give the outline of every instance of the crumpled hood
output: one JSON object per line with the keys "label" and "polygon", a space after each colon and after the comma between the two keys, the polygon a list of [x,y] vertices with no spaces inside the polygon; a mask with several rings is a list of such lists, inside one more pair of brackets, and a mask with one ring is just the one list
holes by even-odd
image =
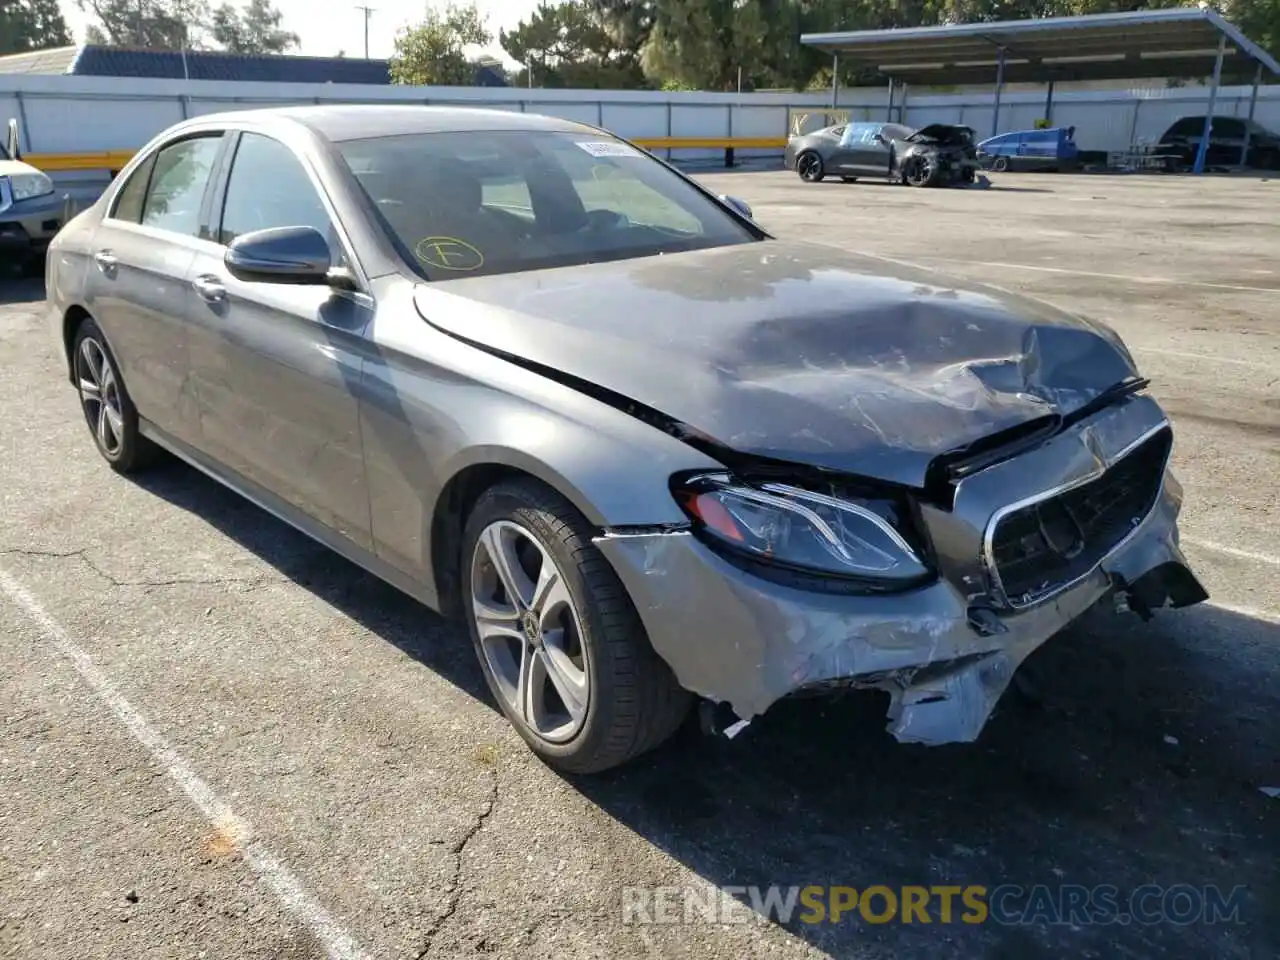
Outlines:
{"label": "crumpled hood", "polygon": [[1125,348],[1107,328],[1063,314],[1043,304],[926,271],[829,247],[772,240],[693,252],[584,266],[419,284],[414,297],[423,318],[460,339],[570,375],[645,404],[737,451],[921,487],[930,461],[995,433],[1053,413],[1068,414],[1137,372]]}

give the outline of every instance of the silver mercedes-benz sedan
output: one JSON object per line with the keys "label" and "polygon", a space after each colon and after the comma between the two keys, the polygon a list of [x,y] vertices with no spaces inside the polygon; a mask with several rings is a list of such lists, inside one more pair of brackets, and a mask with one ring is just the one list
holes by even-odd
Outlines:
{"label": "silver mercedes-benz sedan", "polygon": [[465,619],[494,699],[537,754],[571,772],[608,769],[664,741],[699,697],[716,723],[739,726],[790,694],[853,686],[888,691],[890,731],[905,742],[972,741],[1025,656],[1100,601],[1141,614],[1206,599],[1177,544],[1181,490],[1168,469],[1172,430],[1119,338],[1105,327],[991,290],[837,249],[771,238],[741,201],[713,195],[666,164],[600,129],[557,119],[491,110],[335,105],[207,116],[170,128],[142,149],[96,204],[59,232],[46,261],[50,317],[93,439],[111,467],[130,473],[167,450],[438,611]]}

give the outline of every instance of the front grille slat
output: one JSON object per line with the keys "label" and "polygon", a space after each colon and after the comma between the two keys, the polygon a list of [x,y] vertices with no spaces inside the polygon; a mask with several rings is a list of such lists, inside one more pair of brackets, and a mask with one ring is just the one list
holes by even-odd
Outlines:
{"label": "front grille slat", "polygon": [[1165,428],[1110,467],[1104,474],[1078,487],[1008,513],[999,520],[992,536],[991,557],[1006,599],[1014,607],[1027,606],[1050,595],[1088,573],[1149,514],[1157,499],[1172,442],[1171,432]]}

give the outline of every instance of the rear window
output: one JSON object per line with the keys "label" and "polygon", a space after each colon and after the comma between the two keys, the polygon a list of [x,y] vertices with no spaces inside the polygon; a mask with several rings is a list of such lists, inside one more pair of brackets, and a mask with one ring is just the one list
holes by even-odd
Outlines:
{"label": "rear window", "polygon": [[405,259],[420,275],[433,281],[664,254],[754,241],[762,237],[685,179],[640,150],[604,135],[587,132],[474,131],[404,135],[342,142],[336,146]]}

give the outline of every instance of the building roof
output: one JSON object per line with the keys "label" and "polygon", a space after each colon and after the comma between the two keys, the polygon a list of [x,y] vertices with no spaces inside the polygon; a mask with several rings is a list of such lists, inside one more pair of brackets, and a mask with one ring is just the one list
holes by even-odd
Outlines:
{"label": "building roof", "polygon": [[1067,17],[801,35],[801,42],[894,79],[916,85],[951,85],[993,83],[1000,49],[1005,51],[1004,81],[1033,82],[1211,76],[1220,39],[1226,40],[1222,80],[1253,80],[1256,68],[1280,76],[1280,64],[1218,13],[1204,6]]}
{"label": "building roof", "polygon": [[[216,51],[166,51],[126,47],[87,44],[77,47],[67,47],[0,57],[0,73],[30,73],[143,78],[304,83],[365,84],[385,85],[390,83],[389,61],[339,57],[315,57],[284,55],[247,55]],[[475,86],[507,86],[501,67],[483,64],[476,67]]]}
{"label": "building roof", "polygon": [[66,74],[80,47],[73,45],[0,56],[0,74]]}

